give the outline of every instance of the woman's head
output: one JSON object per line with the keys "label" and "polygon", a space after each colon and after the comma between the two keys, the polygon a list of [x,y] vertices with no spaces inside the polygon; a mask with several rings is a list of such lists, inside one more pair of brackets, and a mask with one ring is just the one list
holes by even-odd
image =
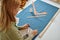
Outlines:
{"label": "woman's head", "polygon": [[[11,22],[15,22],[16,21],[14,16],[17,14],[19,8],[23,8],[21,7],[20,7],[22,3],[22,0],[3,0],[1,4],[2,4],[1,7],[1,15],[0,20],[1,18],[0,23],[4,28],[8,28]],[[25,0],[23,0],[23,1],[24,1]],[[24,6],[23,5],[23,7],[24,7]]]}

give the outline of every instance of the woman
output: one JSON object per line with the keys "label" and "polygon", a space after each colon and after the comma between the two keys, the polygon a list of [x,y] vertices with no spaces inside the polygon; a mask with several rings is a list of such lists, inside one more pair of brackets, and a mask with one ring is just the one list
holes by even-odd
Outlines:
{"label": "woman", "polygon": [[[16,22],[15,17],[19,9],[19,8],[23,8],[26,3],[26,0],[0,0],[0,5],[1,3],[0,8],[0,40],[32,40],[32,37],[38,32],[36,30],[32,31],[32,36],[27,39],[26,39],[23,37],[21,35],[18,29],[16,28],[15,23]],[[24,28],[21,29],[26,29],[26,27],[25,25]],[[23,4],[22,5],[22,3],[23,3]]]}

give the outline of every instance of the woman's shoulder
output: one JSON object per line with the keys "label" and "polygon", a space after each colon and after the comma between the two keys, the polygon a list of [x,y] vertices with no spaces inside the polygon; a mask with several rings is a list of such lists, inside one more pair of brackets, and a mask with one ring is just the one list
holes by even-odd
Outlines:
{"label": "woman's shoulder", "polygon": [[[7,31],[4,30],[3,32],[0,32],[0,35],[6,38],[8,35],[9,39],[14,39],[14,40],[18,40],[19,39],[19,35],[18,35],[18,29],[14,26],[15,24],[14,22],[11,23],[11,27]],[[13,37],[12,36],[13,36]],[[12,38],[11,38],[12,37]]]}
{"label": "woman's shoulder", "polygon": [[11,25],[10,30],[13,30],[11,29],[16,30],[17,30],[16,25],[16,23],[15,22],[11,22]]}

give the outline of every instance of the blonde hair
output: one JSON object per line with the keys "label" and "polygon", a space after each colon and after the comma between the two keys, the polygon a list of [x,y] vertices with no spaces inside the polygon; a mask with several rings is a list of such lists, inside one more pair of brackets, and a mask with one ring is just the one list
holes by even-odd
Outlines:
{"label": "blonde hair", "polygon": [[[7,29],[9,29],[11,22],[16,22],[15,18],[13,14],[14,14],[13,9],[17,11],[16,9],[18,8],[18,5],[22,6],[17,2],[15,1],[17,0],[2,0],[1,5],[0,18],[0,27],[2,27],[2,30]],[[26,3],[25,3],[23,7],[24,7]],[[27,1],[25,0],[24,0],[22,1]],[[22,8],[21,6],[20,8]],[[21,4],[22,4],[22,3],[21,2]]]}
{"label": "blonde hair", "polygon": [[18,3],[17,3],[13,0],[3,0],[1,4],[1,11],[0,15],[1,13],[0,21],[0,25],[2,28],[2,30],[7,29],[10,27],[11,22],[15,22],[15,18],[13,14],[13,8],[16,9],[18,5]]}

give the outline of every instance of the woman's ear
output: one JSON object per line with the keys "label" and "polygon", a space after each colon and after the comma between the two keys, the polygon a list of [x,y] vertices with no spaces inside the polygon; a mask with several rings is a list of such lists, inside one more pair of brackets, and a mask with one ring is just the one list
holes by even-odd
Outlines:
{"label": "woman's ear", "polygon": [[28,0],[21,0],[20,8],[23,8]]}

